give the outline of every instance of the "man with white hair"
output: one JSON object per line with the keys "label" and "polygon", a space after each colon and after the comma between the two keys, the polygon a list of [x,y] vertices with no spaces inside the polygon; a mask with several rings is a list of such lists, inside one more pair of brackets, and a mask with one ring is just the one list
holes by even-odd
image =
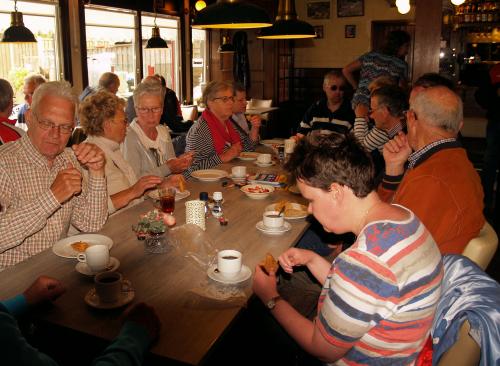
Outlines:
{"label": "man with white hair", "polygon": [[[77,106],[77,98],[68,82],[46,82],[37,89],[33,96],[32,108],[27,112],[28,131],[26,135],[16,141],[0,147],[0,269],[14,265],[50,247],[58,240],[66,235],[70,224],[85,232],[93,232],[99,230],[107,219],[107,193],[104,172],[105,157],[103,153],[97,146],[87,143],[75,145],[71,148],[65,148],[74,126]],[[88,173],[88,178],[83,179],[84,168]]]}
{"label": "man with white hair", "polygon": [[17,126],[25,130],[27,129],[25,117],[26,112],[30,107],[32,103],[32,99],[34,91],[42,84],[46,82],[46,79],[42,75],[38,74],[32,74],[27,76],[24,80],[23,91],[24,95],[25,103],[19,110],[17,120]]}
{"label": "man with white hair", "polygon": [[483,192],[479,176],[468,159],[466,152],[457,140],[457,135],[463,124],[463,108],[461,99],[451,89],[441,86],[427,88],[412,94],[410,101],[410,107],[407,113],[407,135],[401,132],[386,144],[383,151],[386,168],[385,174],[378,192],[384,200],[405,206],[414,212],[422,221],[434,238],[443,254],[460,254],[471,239],[477,236],[485,221],[483,214]]}

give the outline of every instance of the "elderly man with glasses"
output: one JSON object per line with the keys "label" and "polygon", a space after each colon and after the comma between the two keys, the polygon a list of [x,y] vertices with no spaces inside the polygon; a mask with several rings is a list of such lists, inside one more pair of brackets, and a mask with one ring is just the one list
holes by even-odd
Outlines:
{"label": "elderly man with glasses", "polygon": [[33,95],[32,109],[27,112],[28,131],[26,136],[0,147],[0,269],[14,265],[50,247],[58,240],[66,235],[70,224],[83,231],[90,232],[99,230],[107,219],[107,195],[104,168],[105,160],[103,152],[96,145],[85,143],[75,145],[71,148],[65,148],[75,124],[77,98],[68,82],[47,82],[38,88]]}
{"label": "elderly man with glasses", "polygon": [[305,113],[303,118],[297,130],[297,136],[301,137],[313,130],[328,130],[340,133],[347,133],[352,127],[354,122],[355,116],[349,101],[343,96],[346,89],[346,80],[340,71],[333,70],[324,75],[323,89],[325,96],[311,105]]}

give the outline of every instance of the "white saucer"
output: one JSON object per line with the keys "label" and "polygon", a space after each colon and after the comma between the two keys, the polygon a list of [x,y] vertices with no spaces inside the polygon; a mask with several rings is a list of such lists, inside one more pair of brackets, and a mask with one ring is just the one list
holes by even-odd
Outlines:
{"label": "white saucer", "polygon": [[291,224],[285,221],[283,226],[280,228],[270,228],[264,225],[263,222],[264,221],[260,221],[256,224],[256,228],[260,231],[270,235],[279,235],[288,231],[292,228]]}
{"label": "white saucer", "polygon": [[266,163],[261,163],[257,161],[255,161],[254,164],[260,167],[269,167],[275,165],[275,163],[274,162]]}
{"label": "white saucer", "polygon": [[116,302],[110,303],[105,303],[101,302],[96,292],[95,288],[92,288],[84,297],[85,302],[90,306],[99,309],[113,309],[121,307],[126,305],[132,301],[135,296],[135,292],[133,289],[128,291],[124,291],[120,292],[119,298]]}
{"label": "white saucer", "polygon": [[93,276],[98,273],[100,272],[107,271],[114,271],[119,268],[120,264],[119,260],[118,259],[114,257],[110,257],[110,260],[108,266],[104,269],[100,271],[95,272],[91,270],[85,262],[78,262],[75,267],[75,270],[80,273],[87,276]]}
{"label": "white saucer", "polygon": [[208,269],[207,274],[212,280],[222,283],[227,284],[234,284],[242,282],[250,278],[252,274],[251,269],[244,265],[243,264],[240,273],[234,277],[230,279],[223,277],[220,273],[216,272],[217,266],[218,265],[214,264]]}

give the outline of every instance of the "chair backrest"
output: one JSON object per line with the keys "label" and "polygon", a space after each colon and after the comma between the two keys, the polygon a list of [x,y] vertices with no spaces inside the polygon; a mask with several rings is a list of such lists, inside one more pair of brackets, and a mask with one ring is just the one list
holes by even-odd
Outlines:
{"label": "chair backrest", "polygon": [[437,366],[477,366],[479,363],[481,355],[481,350],[479,346],[469,334],[470,330],[470,324],[466,319],[461,326],[458,334],[457,341],[443,354],[438,363]]}
{"label": "chair backrest", "polygon": [[181,110],[183,119],[185,121],[191,120],[189,121],[196,121],[196,120],[198,116],[198,110],[196,105],[192,105],[194,106],[181,106]]}
{"label": "chair backrest", "polygon": [[[256,99],[252,98],[247,104],[247,109],[258,108],[267,108],[272,106],[272,99],[265,99],[267,100],[261,99]],[[269,113],[265,113],[261,115],[262,119],[267,121],[269,118]]]}
{"label": "chair backrest", "polygon": [[485,270],[493,257],[497,249],[498,245],[498,237],[496,233],[489,223],[486,221],[478,236],[470,241],[465,248],[462,254],[470,259],[474,262],[484,270]]}

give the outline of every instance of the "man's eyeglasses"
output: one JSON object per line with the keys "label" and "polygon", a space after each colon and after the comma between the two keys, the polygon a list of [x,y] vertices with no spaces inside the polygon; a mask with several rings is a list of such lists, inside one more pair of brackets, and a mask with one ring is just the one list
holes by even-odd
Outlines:
{"label": "man's eyeglasses", "polygon": [[230,102],[228,101],[234,102],[234,98],[233,96],[227,97],[229,96],[222,96],[224,97],[219,97],[213,98],[214,102],[216,100],[220,100],[224,103]]}
{"label": "man's eyeglasses", "polygon": [[43,130],[53,130],[57,129],[60,134],[71,134],[73,130],[73,123],[69,124],[67,124],[57,125],[52,122],[40,119],[37,117],[35,117],[38,123]]}
{"label": "man's eyeglasses", "polygon": [[163,108],[161,107],[146,108],[144,107],[136,107],[138,113],[142,114],[153,113],[159,113],[163,111]]}
{"label": "man's eyeglasses", "polygon": [[337,91],[337,90],[341,91],[345,91],[345,86],[331,85],[330,88],[331,91]]}

